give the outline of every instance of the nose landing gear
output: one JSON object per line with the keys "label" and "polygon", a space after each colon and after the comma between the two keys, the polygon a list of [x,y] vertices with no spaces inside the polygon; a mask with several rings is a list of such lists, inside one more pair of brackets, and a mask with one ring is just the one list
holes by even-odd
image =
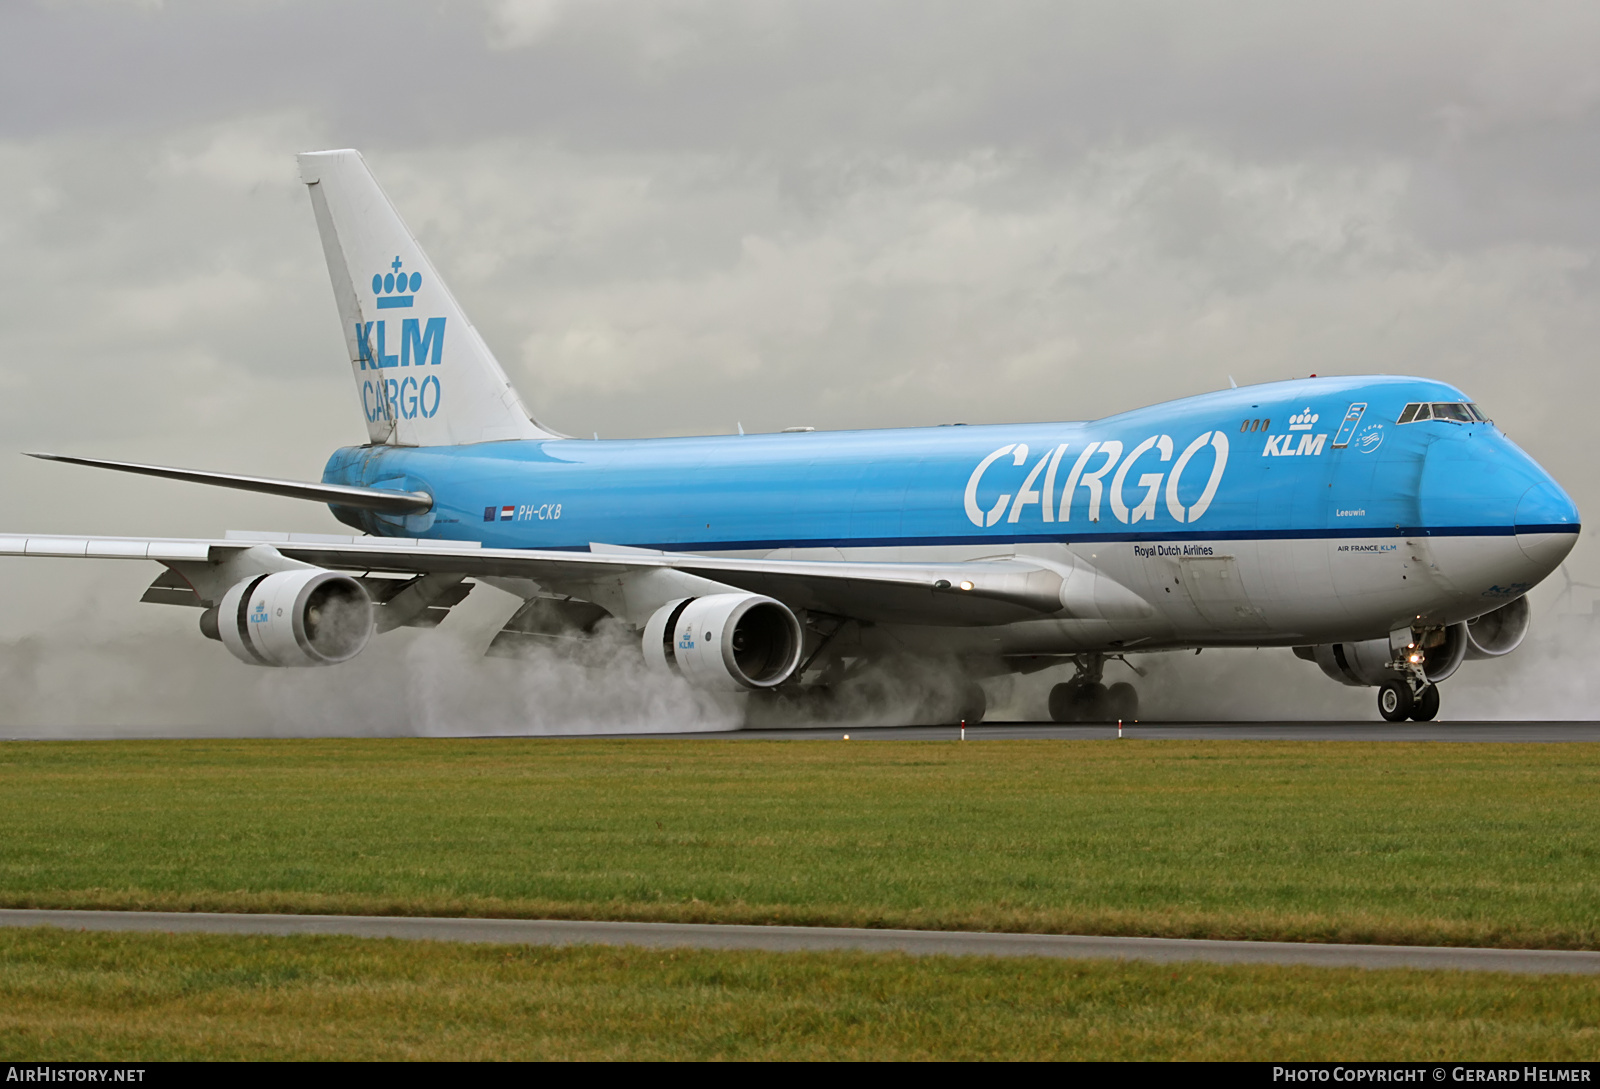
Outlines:
{"label": "nose landing gear", "polygon": [[1388,680],[1378,690],[1378,703],[1380,714],[1387,722],[1400,722],[1409,719],[1420,722],[1433,720],[1440,710],[1440,695],[1438,685],[1409,678]]}
{"label": "nose landing gear", "polygon": [[[1420,633],[1414,628],[1409,631],[1403,629],[1391,633],[1389,646],[1393,657],[1386,667],[1400,675],[1381,683],[1378,694],[1379,714],[1388,722],[1399,722],[1408,719],[1421,722],[1434,719],[1440,708],[1440,696],[1437,683],[1430,681],[1427,670],[1428,646],[1442,647],[1447,645],[1447,634],[1444,629],[1432,629]],[[1448,676],[1459,663],[1461,652],[1459,648],[1453,661],[1439,677]]]}
{"label": "nose landing gear", "polygon": [[1072,680],[1054,686],[1049,693],[1048,707],[1051,720],[1058,723],[1094,722],[1109,722],[1135,719],[1138,712],[1138,693],[1132,684],[1120,682],[1107,686],[1102,681],[1104,664],[1108,656],[1099,652],[1075,656],[1076,673]]}

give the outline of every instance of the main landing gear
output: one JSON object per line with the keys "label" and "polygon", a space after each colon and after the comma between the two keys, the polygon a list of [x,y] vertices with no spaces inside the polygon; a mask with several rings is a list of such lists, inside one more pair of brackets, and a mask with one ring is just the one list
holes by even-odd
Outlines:
{"label": "main landing gear", "polygon": [[1138,710],[1138,694],[1133,685],[1122,681],[1106,687],[1102,680],[1106,654],[1088,653],[1074,657],[1076,673],[1072,680],[1054,686],[1049,693],[1048,707],[1051,719],[1058,723],[1131,721],[1136,718]]}
{"label": "main landing gear", "polygon": [[1440,697],[1438,685],[1424,682],[1419,686],[1411,678],[1397,679],[1387,681],[1379,688],[1378,701],[1380,715],[1388,722],[1400,722],[1409,719],[1420,722],[1433,720],[1440,710]]}

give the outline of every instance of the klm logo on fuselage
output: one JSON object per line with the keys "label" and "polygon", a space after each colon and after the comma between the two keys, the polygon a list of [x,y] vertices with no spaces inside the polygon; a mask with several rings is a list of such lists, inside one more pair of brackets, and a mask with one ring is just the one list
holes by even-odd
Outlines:
{"label": "klm logo on fuselage", "polygon": [[[398,352],[389,353],[394,342],[385,320],[358,323],[354,328],[360,372],[442,365],[446,317],[425,318],[402,318],[399,323]],[[363,406],[369,423],[381,419],[433,417],[438,410],[442,394],[440,378],[434,374],[375,378],[362,383]],[[401,258],[395,257],[391,272],[374,274],[371,283],[377,309],[400,309],[413,307],[422,283],[421,272],[404,273]]]}
{"label": "klm logo on fuselage", "polygon": [[[1328,435],[1324,434],[1309,435],[1303,434],[1298,436],[1292,435],[1269,436],[1264,447],[1262,456],[1308,456],[1321,455]],[[1298,445],[1294,444],[1298,437]]]}
{"label": "klm logo on fuselage", "polygon": [[1268,436],[1262,456],[1313,456],[1322,454],[1327,434],[1309,434],[1321,417],[1308,406],[1303,413],[1291,416],[1289,420],[1289,434]]}

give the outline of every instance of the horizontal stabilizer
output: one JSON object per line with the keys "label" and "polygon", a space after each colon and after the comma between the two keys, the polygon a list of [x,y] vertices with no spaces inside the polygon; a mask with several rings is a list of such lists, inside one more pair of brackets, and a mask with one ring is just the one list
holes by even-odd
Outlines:
{"label": "horizontal stabilizer", "polygon": [[40,453],[28,453],[30,457],[229,488],[370,510],[393,515],[411,515],[427,512],[433,505],[432,497],[420,492],[401,492],[362,487],[293,481],[217,472]]}

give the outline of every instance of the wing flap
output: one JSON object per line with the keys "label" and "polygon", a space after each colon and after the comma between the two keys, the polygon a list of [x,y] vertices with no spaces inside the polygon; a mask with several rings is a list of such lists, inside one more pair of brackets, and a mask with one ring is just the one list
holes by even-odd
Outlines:
{"label": "wing flap", "polygon": [[141,603],[156,603],[201,608],[206,607],[198,594],[180,573],[168,567],[153,581],[140,598]]}

